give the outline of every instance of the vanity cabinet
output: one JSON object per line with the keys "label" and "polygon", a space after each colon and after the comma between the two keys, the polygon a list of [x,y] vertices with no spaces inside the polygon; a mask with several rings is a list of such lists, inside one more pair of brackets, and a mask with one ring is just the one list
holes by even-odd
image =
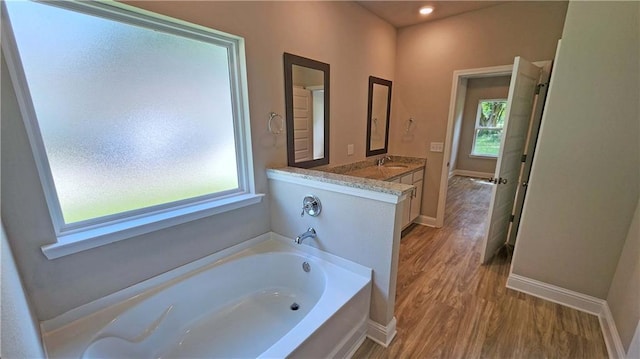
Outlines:
{"label": "vanity cabinet", "polygon": [[424,169],[421,169],[404,175],[391,181],[393,182],[411,185],[415,186],[415,189],[410,198],[405,203],[403,208],[402,223],[402,228],[404,229],[418,217],[420,213],[422,199],[423,183]]}

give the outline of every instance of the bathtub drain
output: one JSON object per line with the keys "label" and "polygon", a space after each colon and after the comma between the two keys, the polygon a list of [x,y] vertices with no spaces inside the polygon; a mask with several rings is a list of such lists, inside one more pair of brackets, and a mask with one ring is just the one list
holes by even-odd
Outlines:
{"label": "bathtub drain", "polygon": [[291,304],[290,309],[294,311],[298,310],[299,309],[299,305],[298,304],[294,302],[294,303]]}

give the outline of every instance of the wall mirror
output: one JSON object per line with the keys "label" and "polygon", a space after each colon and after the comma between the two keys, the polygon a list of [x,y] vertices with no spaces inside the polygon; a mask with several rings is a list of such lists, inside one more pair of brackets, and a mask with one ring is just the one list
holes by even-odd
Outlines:
{"label": "wall mirror", "polygon": [[388,138],[390,114],[391,102],[391,95],[392,83],[393,82],[372,76],[369,76],[368,106],[367,129],[367,135],[366,144],[367,142],[366,157],[387,153],[388,149]]}
{"label": "wall mirror", "polygon": [[307,168],[328,164],[329,160],[329,103],[330,93],[329,89],[330,69],[328,64],[284,52],[285,95],[286,115],[288,166]]}

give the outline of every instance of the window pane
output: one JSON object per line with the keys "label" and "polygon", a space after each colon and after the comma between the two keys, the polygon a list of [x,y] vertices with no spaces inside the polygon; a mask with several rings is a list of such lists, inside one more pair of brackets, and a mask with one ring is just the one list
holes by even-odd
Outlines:
{"label": "window pane", "polygon": [[479,114],[478,127],[502,128],[504,125],[505,116],[506,112],[506,101],[482,101],[480,104],[481,109]]}
{"label": "window pane", "polygon": [[500,147],[502,133],[502,129],[478,129],[476,132],[476,137],[475,144],[472,154],[479,155],[498,156]]}
{"label": "window pane", "polygon": [[32,2],[6,2],[65,222],[69,223],[239,188],[234,133],[228,53],[225,47]]}

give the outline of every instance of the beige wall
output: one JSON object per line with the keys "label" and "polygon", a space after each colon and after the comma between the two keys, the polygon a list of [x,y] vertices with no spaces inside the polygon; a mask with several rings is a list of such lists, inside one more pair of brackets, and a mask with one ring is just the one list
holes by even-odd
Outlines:
{"label": "beige wall", "polygon": [[506,99],[508,95],[511,76],[497,76],[499,77],[472,78],[468,80],[463,113],[457,160],[455,165],[456,169],[494,174],[497,159],[493,158],[488,158],[470,157],[475,133],[478,105],[480,100],[489,99]]}
{"label": "beige wall", "polygon": [[640,197],[624,244],[620,258],[606,299],[616,324],[617,329],[624,347],[625,351],[629,352],[631,342],[640,319]]}
{"label": "beige wall", "polygon": [[[275,145],[273,136],[267,132],[268,113],[274,111],[284,115],[283,53],[287,52],[329,63],[331,68],[331,163],[343,163],[365,158],[368,76],[372,75],[393,80],[395,53],[396,29],[354,3],[346,2],[135,2],[138,7],[245,37],[253,154],[257,192],[267,192],[266,165],[286,165],[285,137],[281,135]],[[1,134],[2,218],[27,290],[34,304],[38,319],[49,319],[68,310],[176,267],[241,242],[270,230],[268,198],[260,204],[148,234],[54,260],[47,260],[39,249],[42,245],[55,242],[53,229],[14,94],[3,58],[2,75],[2,130]],[[346,149],[348,143],[355,144],[356,155],[347,158]]]}
{"label": "beige wall", "polygon": [[512,266],[512,273],[599,298],[606,298],[628,233],[640,191],[640,142],[638,136],[640,129],[638,97],[640,99],[638,55],[640,43],[638,2],[572,2],[569,6],[562,42],[554,68],[536,150]]}
{"label": "beige wall", "polygon": [[[424,24],[398,30],[397,55],[390,135],[390,153],[428,158],[427,171],[425,176],[422,209],[422,215],[436,217],[443,153],[427,152],[429,142],[444,142],[446,129],[453,70],[512,64],[515,56],[522,56],[531,61],[552,59],[563,28],[567,2],[512,2]],[[410,116],[417,120],[413,136],[403,136],[403,125]]]}

